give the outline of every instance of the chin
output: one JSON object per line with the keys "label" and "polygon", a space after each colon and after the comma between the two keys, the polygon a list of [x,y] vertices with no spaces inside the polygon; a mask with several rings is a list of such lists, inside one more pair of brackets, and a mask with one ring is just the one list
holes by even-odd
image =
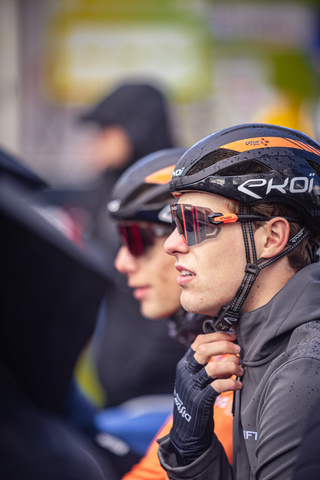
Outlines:
{"label": "chin", "polygon": [[141,314],[146,318],[150,320],[159,320],[163,318],[164,317],[160,315],[159,312],[153,309],[147,308],[142,308],[141,310]]}
{"label": "chin", "polygon": [[207,306],[203,304],[199,304],[198,302],[191,302],[186,299],[181,298],[181,304],[184,309],[188,312],[192,313],[196,313],[210,316],[214,316],[214,315],[211,310],[210,312],[210,307]]}
{"label": "chin", "polygon": [[181,300],[181,304],[184,309],[188,312],[193,313],[203,313],[199,310],[200,306],[193,303],[186,301],[185,302],[182,298]]}

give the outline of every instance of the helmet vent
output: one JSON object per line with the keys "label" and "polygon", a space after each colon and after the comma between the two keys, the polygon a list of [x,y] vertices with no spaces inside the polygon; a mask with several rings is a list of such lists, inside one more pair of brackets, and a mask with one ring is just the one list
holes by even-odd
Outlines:
{"label": "helmet vent", "polygon": [[[266,173],[271,171],[272,169],[261,162],[255,159],[244,161],[236,163],[233,163],[227,167],[223,168],[215,173],[215,175],[220,176],[225,176],[246,175],[251,174]],[[192,175],[209,167],[227,158],[229,158],[239,154],[239,152],[237,151],[226,149],[219,149],[207,155],[193,167],[189,171],[187,175]]]}
{"label": "helmet vent", "polygon": [[[140,202],[140,208],[147,207],[145,206],[155,202],[159,203],[164,202],[162,203],[167,203],[168,199],[174,200],[173,196],[171,195],[169,191],[166,191],[161,194],[156,193],[155,188],[154,190],[154,185],[150,184],[144,184],[139,188],[135,190],[132,194],[128,196],[126,200],[123,204],[123,206],[127,206],[134,202]],[[148,192],[154,193],[151,195],[146,199]]]}
{"label": "helmet vent", "polygon": [[139,188],[133,191],[126,199],[124,203],[126,205],[133,201],[138,197],[142,195],[151,188],[151,185],[147,184],[142,184]]}
{"label": "helmet vent", "polygon": [[317,175],[319,179],[320,177],[320,165],[316,162],[306,159],[307,162],[310,166],[315,172]]}
{"label": "helmet vent", "polygon": [[269,167],[255,159],[244,161],[240,163],[236,163],[223,169],[216,173],[216,175],[221,176],[238,176],[265,173],[272,171],[272,168]]}
{"label": "helmet vent", "polygon": [[196,163],[194,167],[193,167],[188,171],[187,176],[195,174],[220,161],[238,154],[240,152],[228,149],[218,149],[214,151],[203,157],[203,159]]}

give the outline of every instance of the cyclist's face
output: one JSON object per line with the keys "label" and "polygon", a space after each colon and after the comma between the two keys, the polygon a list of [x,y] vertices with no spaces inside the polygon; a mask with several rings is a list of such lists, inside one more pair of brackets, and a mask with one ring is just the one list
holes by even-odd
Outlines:
{"label": "cyclist's face", "polygon": [[176,281],[176,271],[174,267],[174,258],[166,254],[164,250],[164,242],[166,237],[154,238],[154,245],[148,248],[145,253],[137,257],[133,256],[125,245],[121,246],[115,261],[115,266],[119,272],[126,275],[128,280],[128,284],[133,290],[133,295],[140,303],[141,313],[146,317],[152,319],[164,318],[173,314],[180,306],[180,298],[181,288]]}
{"label": "cyclist's face", "polygon": [[[182,306],[188,311],[216,316],[221,307],[230,303],[241,283],[246,263],[245,250],[242,232],[240,224],[223,224],[217,237],[205,239],[197,245],[188,246],[176,229],[165,242],[165,251],[176,258],[175,266],[179,273],[177,281],[182,288],[181,301]],[[183,194],[178,202],[196,206],[209,208],[213,211],[226,213],[230,211],[229,203],[225,198],[211,194],[196,192]]]}

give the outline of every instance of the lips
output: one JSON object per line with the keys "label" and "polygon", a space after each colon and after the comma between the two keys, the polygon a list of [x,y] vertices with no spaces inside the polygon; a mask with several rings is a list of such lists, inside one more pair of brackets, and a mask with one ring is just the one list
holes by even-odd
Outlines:
{"label": "lips", "polygon": [[177,278],[177,283],[181,286],[185,286],[191,282],[195,276],[195,273],[181,266],[177,265],[176,266],[175,268],[180,272],[180,274]]}
{"label": "lips", "polygon": [[150,287],[146,286],[143,286],[139,287],[130,287],[133,288],[133,295],[135,299],[139,301],[143,300],[143,299],[147,293]]}

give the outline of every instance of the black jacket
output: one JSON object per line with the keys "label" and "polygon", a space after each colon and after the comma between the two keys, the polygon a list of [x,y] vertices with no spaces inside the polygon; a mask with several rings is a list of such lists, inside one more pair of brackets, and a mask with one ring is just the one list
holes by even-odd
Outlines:
{"label": "black jacket", "polygon": [[88,480],[104,480],[104,472],[108,472],[108,480],[116,478],[101,454],[88,439],[66,424],[62,415],[76,360],[80,352],[87,342],[94,329],[97,312],[106,287],[106,281],[98,266],[55,227],[44,219],[34,208],[31,192],[35,187],[32,175],[24,184],[22,179],[23,173],[20,169],[17,182],[11,168],[9,173],[0,177],[1,266],[2,282],[0,336],[0,478],[4,480]]}

